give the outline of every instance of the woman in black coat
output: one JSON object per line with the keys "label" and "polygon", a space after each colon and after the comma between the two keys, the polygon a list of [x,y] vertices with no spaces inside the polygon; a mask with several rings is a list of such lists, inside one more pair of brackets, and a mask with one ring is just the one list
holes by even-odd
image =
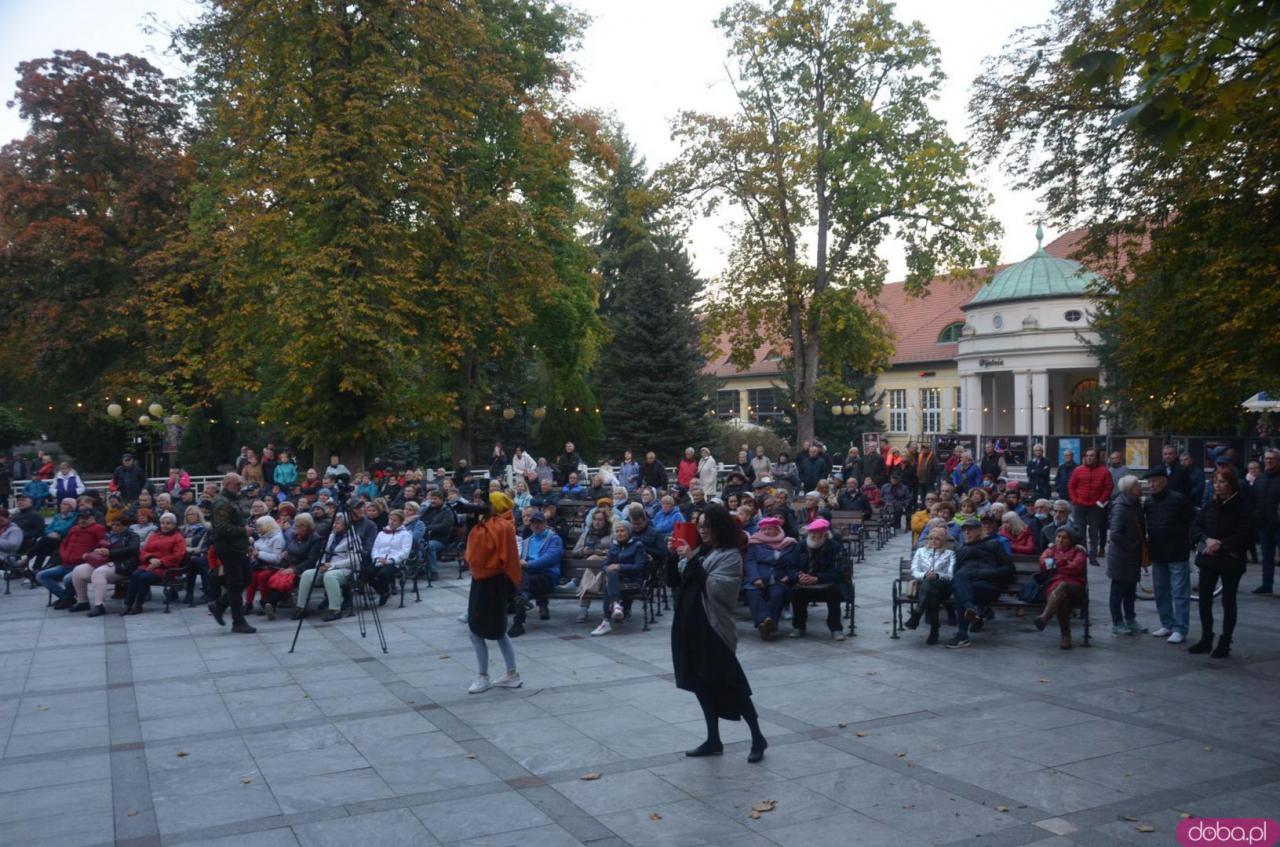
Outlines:
{"label": "woman in black coat", "polygon": [[671,539],[670,548],[676,555],[668,558],[667,579],[669,586],[676,589],[675,610],[672,626],[672,654],[676,687],[696,694],[707,724],[707,740],[685,754],[690,757],[719,755],[724,751],[719,732],[719,720],[745,720],[753,738],[748,763],[760,762],[768,745],[760,730],[757,714],[751,700],[751,688],[735,655],[736,639],[734,612],[743,574],[743,562],[740,550],[742,535],[729,511],[719,504],[710,504],[697,520],[701,544],[693,549],[683,540]]}
{"label": "woman in black coat", "polygon": [[1050,479],[1051,471],[1049,461],[1044,455],[1044,448],[1042,444],[1038,443],[1032,446],[1033,454],[1026,464],[1027,479],[1037,499],[1049,499],[1051,495]]}
{"label": "woman in black coat", "polygon": [[[1252,515],[1235,473],[1227,467],[1215,472],[1212,481],[1214,496],[1209,505],[1200,511],[1193,524],[1192,537],[1198,549],[1196,562],[1199,569],[1199,608],[1202,630],[1201,639],[1188,650],[1192,653],[1211,653],[1212,658],[1226,658],[1229,654],[1237,613],[1237,590],[1246,567],[1246,555],[1254,540],[1255,527]],[[1214,648],[1213,593],[1219,579],[1222,583],[1223,628],[1218,643]]]}

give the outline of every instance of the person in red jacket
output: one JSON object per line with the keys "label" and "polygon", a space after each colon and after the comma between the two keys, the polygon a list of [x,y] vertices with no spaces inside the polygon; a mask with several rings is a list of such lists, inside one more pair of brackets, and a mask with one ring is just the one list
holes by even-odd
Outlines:
{"label": "person in red jacket", "polygon": [[1080,538],[1087,538],[1088,561],[1091,566],[1098,566],[1097,557],[1100,543],[1105,529],[1104,513],[1113,491],[1113,481],[1109,470],[1099,462],[1097,449],[1090,449],[1085,452],[1084,463],[1072,473],[1068,485],[1068,498],[1072,506],[1072,524]]}
{"label": "person in red jacket", "polygon": [[1040,556],[1040,571],[1048,578],[1045,587],[1046,605],[1041,615],[1034,621],[1038,630],[1043,631],[1053,617],[1057,616],[1060,630],[1060,645],[1062,649],[1071,649],[1070,618],[1071,610],[1083,607],[1087,577],[1084,551],[1076,544],[1076,531],[1068,524],[1057,530],[1055,544],[1046,549]]}
{"label": "person in red jacket", "polygon": [[693,479],[697,476],[698,468],[698,460],[693,447],[685,449],[684,455],[677,466],[677,482],[682,495],[687,492]]}
{"label": "person in red jacket", "polygon": [[186,543],[184,535],[177,531],[177,519],[173,513],[165,512],[160,518],[159,529],[149,534],[140,551],[140,566],[129,576],[124,608],[121,615],[132,615],[141,614],[151,586],[162,582],[168,573],[182,569],[186,554]]}
{"label": "person in red jacket", "polygon": [[69,609],[76,604],[76,598],[69,583],[70,574],[76,566],[83,562],[86,554],[102,546],[106,535],[106,529],[96,522],[94,512],[86,507],[78,511],[76,521],[68,531],[58,547],[60,565],[43,569],[37,573],[36,580],[59,600],[53,606],[59,610]]}

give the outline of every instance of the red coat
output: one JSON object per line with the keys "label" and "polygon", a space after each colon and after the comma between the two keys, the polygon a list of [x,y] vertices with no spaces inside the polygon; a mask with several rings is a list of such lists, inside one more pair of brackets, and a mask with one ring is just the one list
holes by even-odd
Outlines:
{"label": "red coat", "polygon": [[1015,538],[1010,534],[1006,528],[1002,528],[999,534],[1009,539],[1013,554],[1036,554],[1038,547],[1036,539],[1030,528],[1025,528],[1021,535]]}
{"label": "red coat", "polygon": [[1085,587],[1087,568],[1085,551],[1077,544],[1067,550],[1059,549],[1055,544],[1046,549],[1040,556],[1040,568],[1042,572],[1047,571],[1045,560],[1052,557],[1055,561],[1053,575],[1045,587],[1045,596],[1048,597],[1059,584],[1067,583]]}
{"label": "red coat", "polygon": [[684,488],[688,488],[697,474],[698,464],[696,460],[691,460],[683,459],[678,463],[677,470],[677,479],[678,485]]}
{"label": "red coat", "polygon": [[[185,537],[178,531],[164,534],[157,530],[149,535],[140,552],[142,567],[163,577],[168,572],[182,567],[186,552]],[[148,564],[151,558],[157,558],[162,562],[158,567]]]}
{"label": "red coat", "polygon": [[106,534],[106,530],[102,525],[95,523],[87,527],[81,527],[78,522],[69,529],[59,546],[59,554],[62,564],[69,567],[73,567],[81,563],[88,552],[103,545]]}
{"label": "red coat", "polygon": [[1092,506],[1109,501],[1113,488],[1113,482],[1109,469],[1099,463],[1092,466],[1079,465],[1071,475],[1068,485],[1068,496],[1071,503],[1078,506]]}

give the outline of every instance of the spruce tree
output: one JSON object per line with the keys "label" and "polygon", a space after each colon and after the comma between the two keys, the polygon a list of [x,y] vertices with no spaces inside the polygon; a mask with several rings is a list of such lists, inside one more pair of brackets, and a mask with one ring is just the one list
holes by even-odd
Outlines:
{"label": "spruce tree", "polygon": [[593,371],[593,387],[600,406],[606,445],[617,459],[626,448],[634,451],[638,462],[646,450],[654,450],[662,461],[670,462],[686,446],[695,445],[707,435],[706,397],[712,385],[701,373],[706,360],[700,349],[696,305],[702,290],[678,231],[664,213],[662,196],[653,188],[643,163],[625,137],[614,140],[619,159],[617,168],[598,192],[600,223],[595,237],[601,278],[601,316],[611,336]]}

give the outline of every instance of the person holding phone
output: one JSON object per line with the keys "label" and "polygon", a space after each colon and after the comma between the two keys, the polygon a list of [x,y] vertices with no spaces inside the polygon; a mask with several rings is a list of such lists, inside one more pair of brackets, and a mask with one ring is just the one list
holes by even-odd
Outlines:
{"label": "person holding phone", "polygon": [[1046,604],[1044,610],[1035,620],[1036,628],[1042,632],[1056,615],[1060,631],[1060,647],[1065,650],[1071,648],[1070,616],[1072,611],[1084,607],[1087,567],[1085,551],[1078,546],[1077,531],[1066,523],[1057,529],[1054,545],[1045,549],[1040,557],[1040,574],[1045,583]]}
{"label": "person holding phone", "polygon": [[734,612],[743,574],[742,535],[729,511],[719,504],[711,504],[696,519],[700,543],[696,548],[682,538],[671,538],[667,570],[668,585],[676,590],[674,619],[672,626],[672,655],[676,687],[696,694],[707,726],[707,739],[695,749],[685,752],[688,757],[722,755],[724,747],[719,734],[719,720],[746,720],[752,739],[748,763],[760,763],[768,744],[759,727],[757,713],[751,700],[751,688],[735,654],[737,643]]}

